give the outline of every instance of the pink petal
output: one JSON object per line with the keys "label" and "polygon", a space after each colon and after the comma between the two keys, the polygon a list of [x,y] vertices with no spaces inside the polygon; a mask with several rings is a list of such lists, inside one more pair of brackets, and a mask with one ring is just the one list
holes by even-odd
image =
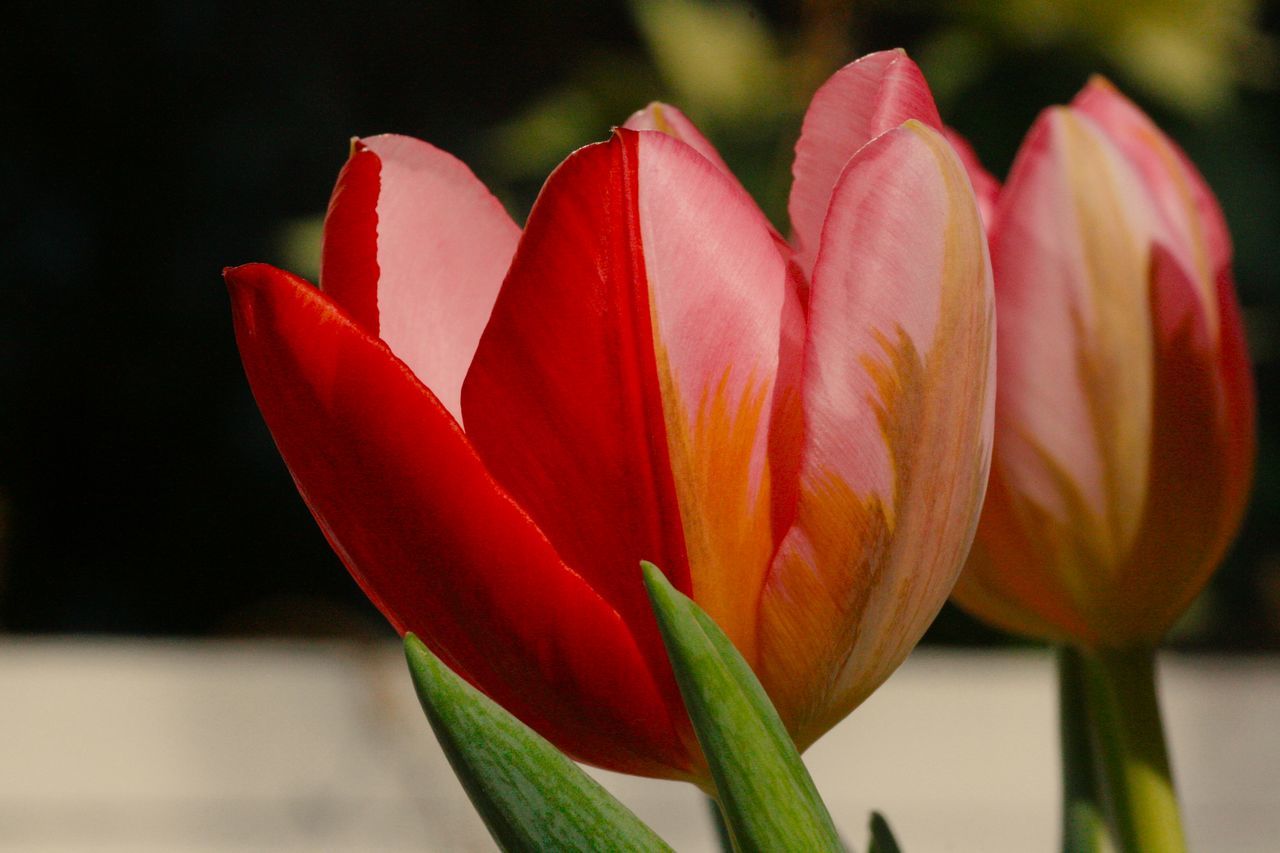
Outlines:
{"label": "pink petal", "polygon": [[915,63],[900,49],[869,54],[837,71],[815,94],[805,116],[793,166],[794,181],[788,206],[797,260],[807,277],[812,274],[823,226],[834,186],[850,159],[866,142],[912,118],[937,128],[942,126],[927,83]]}
{"label": "pink petal", "polygon": [[1170,231],[1169,247],[1187,268],[1195,272],[1198,290],[1211,318],[1215,317],[1215,283],[1218,272],[1230,263],[1232,251],[1227,225],[1214,195],[1198,171],[1178,146],[1152,122],[1148,116],[1103,78],[1095,76],[1071,103],[1072,108],[1095,121],[1135,167]]}
{"label": "pink petal", "polygon": [[[1101,641],[1109,645],[1157,644],[1196,597],[1219,564],[1238,527],[1246,502],[1253,452],[1252,390],[1245,364],[1244,383],[1239,382],[1244,353],[1236,322],[1230,319],[1223,340],[1230,349],[1222,355],[1201,311],[1182,311],[1174,306],[1196,300],[1197,287],[1180,260],[1164,249],[1156,249],[1150,291],[1156,334],[1153,434],[1150,447],[1149,482],[1140,535],[1114,572],[1109,594],[1089,616]],[[1214,295],[1226,297],[1214,314],[1236,316],[1233,290],[1226,280]],[[1167,329],[1171,317],[1180,317],[1175,328]]]}
{"label": "pink petal", "polygon": [[725,175],[736,181],[731,171],[714,146],[681,111],[671,105],[654,101],[644,108],[633,113],[622,126],[627,129],[641,131],[657,131],[680,140],[694,149]]}
{"label": "pink petal", "polygon": [[436,395],[456,420],[461,420],[460,393],[462,382],[519,238],[520,230],[497,201],[462,162],[424,142],[404,136],[385,135],[358,140],[333,192],[325,225],[321,287],[371,333],[379,336]]}

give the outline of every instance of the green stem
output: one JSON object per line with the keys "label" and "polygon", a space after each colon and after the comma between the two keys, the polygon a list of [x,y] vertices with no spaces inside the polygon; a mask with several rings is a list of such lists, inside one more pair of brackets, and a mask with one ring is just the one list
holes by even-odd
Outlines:
{"label": "green stem", "polygon": [[1185,853],[1186,846],[1167,753],[1156,690],[1154,648],[1081,652],[1086,700],[1098,751],[1099,767],[1105,786],[1112,826],[1121,850],[1127,853]]}
{"label": "green stem", "polygon": [[1067,645],[1057,648],[1057,662],[1062,779],[1062,853],[1102,853],[1111,849],[1106,821],[1105,801],[1101,790],[1095,743],[1091,730],[1085,694],[1084,663],[1080,653]]}

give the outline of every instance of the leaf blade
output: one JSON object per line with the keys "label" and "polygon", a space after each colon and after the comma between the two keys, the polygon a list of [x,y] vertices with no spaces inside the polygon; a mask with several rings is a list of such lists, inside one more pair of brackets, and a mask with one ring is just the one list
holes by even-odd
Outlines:
{"label": "leaf blade", "polygon": [[715,782],[718,798],[735,851],[798,849],[809,851],[842,851],[836,829],[790,737],[754,673],[721,630],[696,604],[675,589],[657,567],[642,561],[645,582],[684,701]]}
{"label": "leaf blade", "polygon": [[404,640],[406,659],[421,705],[457,777],[500,848],[507,851],[597,850],[614,851],[670,851],[670,847],[621,803],[554,746],[450,670],[411,633]]}

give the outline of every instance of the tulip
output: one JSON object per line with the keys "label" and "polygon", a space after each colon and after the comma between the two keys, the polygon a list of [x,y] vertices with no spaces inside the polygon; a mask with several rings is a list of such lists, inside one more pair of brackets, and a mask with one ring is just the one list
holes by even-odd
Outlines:
{"label": "tulip", "polygon": [[1204,585],[1233,537],[1245,506],[1254,450],[1253,396],[1230,264],[1232,246],[1214,196],[1185,155],[1135,106],[1106,82],[1096,78],[1066,107],[1048,109],[1031,128],[1003,189],[982,171],[970,150],[962,153],[983,195],[996,284],[999,359],[995,443],[988,494],[972,553],[954,597],[961,606],[998,627],[1063,643],[1059,656],[1064,787],[1064,849],[1103,849],[1097,816],[1105,811],[1116,844],[1124,851],[1185,849],[1155,687],[1154,648]]}
{"label": "tulip", "polygon": [[413,631],[453,669],[576,758],[613,770],[706,783],[706,766],[685,714],[642,582],[639,561],[652,561],[723,628],[763,682],[794,739],[807,746],[861,701],[906,657],[949,593],[971,541],[987,478],[993,405],[993,299],[982,227],[964,168],[942,136],[927,85],[905,54],[872,54],[838,73],[814,98],[798,146],[791,206],[796,234],[791,246],[772,228],[692,122],[672,107],[651,104],[605,141],[574,152],[547,180],[522,232],[464,164],[423,142],[393,135],[357,140],[336,185],[325,223],[320,288],[264,264],[227,270],[237,341],[255,398],[304,499],[351,574],[399,632]]}
{"label": "tulip", "polygon": [[1231,271],[1231,247],[1226,225],[1212,193],[1185,155],[1140,110],[1106,82],[1096,78],[1067,107],[1049,109],[1034,123],[989,218],[989,235],[997,291],[999,359],[995,449],[988,495],[971,558],[954,594],[957,602],[981,618],[1008,630],[1092,648],[1156,645],[1202,588],[1231,541],[1246,502],[1254,449],[1253,396]]}

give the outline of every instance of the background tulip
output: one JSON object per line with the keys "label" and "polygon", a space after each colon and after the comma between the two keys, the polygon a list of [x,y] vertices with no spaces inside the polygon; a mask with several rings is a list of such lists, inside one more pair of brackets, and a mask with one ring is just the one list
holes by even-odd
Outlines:
{"label": "background tulip", "polygon": [[985,175],[970,151],[961,148],[976,185],[992,198],[987,219],[997,288],[999,349],[996,441],[989,490],[972,556],[954,595],[959,604],[1002,628],[1063,642],[1058,659],[1064,782],[1064,849],[1108,849],[1107,832],[1121,851],[1180,851],[1185,846],[1155,686],[1154,648],[1216,568],[1243,512],[1254,450],[1253,396],[1231,273],[1230,238],[1214,197],[1187,158],[1145,115],[1106,82],[1096,78],[1068,106],[1045,111],[1026,137],[1003,190]]}
{"label": "background tulip", "polygon": [[758,674],[800,746],[809,744],[871,692],[906,656],[947,596],[971,539],[987,476],[992,412],[992,305],[990,271],[977,208],[963,167],[941,134],[927,88],[911,60],[896,52],[872,55],[840,71],[814,98],[798,147],[792,201],[797,251],[782,241],[691,123],[673,108],[655,104],[603,142],[574,152],[549,178],[522,233],[464,165],[425,143],[391,135],[358,141],[334,191],[326,223],[320,291],[288,273],[258,264],[227,271],[238,341],[254,395],[306,502],[354,577],[400,632],[413,631],[458,672],[579,759],[626,772],[702,780],[706,777],[641,584],[639,560],[652,560],[720,624]]}
{"label": "background tulip", "polygon": [[989,493],[972,556],[954,597],[963,607],[1005,629],[1091,646],[1119,647],[1156,644],[1204,585],[1234,534],[1245,504],[1254,448],[1253,396],[1231,273],[1231,240],[1213,195],[1186,157],[1141,111],[1103,80],[1095,79],[1066,107],[1047,110],[1025,140],[988,223],[998,300],[999,384],[995,451]]}

